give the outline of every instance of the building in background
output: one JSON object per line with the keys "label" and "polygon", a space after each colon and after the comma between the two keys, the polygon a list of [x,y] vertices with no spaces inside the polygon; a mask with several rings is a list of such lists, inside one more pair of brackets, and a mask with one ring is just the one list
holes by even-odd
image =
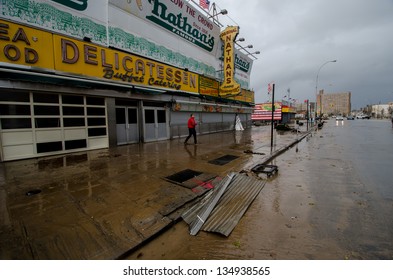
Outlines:
{"label": "building in background", "polygon": [[320,90],[317,99],[317,112],[316,112],[318,116],[323,115],[327,116],[332,115],[339,115],[348,116],[351,112],[351,92],[335,93],[324,93],[324,90]]}
{"label": "building in background", "polygon": [[393,102],[389,102],[388,104],[382,104],[372,105],[371,108],[371,117],[376,118],[392,118],[393,114]]}
{"label": "building in background", "polygon": [[[157,141],[186,136],[188,132],[186,122],[191,112],[201,124],[197,126],[198,133],[208,133],[233,129],[237,115],[246,127],[250,127],[255,94],[249,87],[253,59],[233,47],[238,31],[238,27],[232,27],[230,39],[228,29],[223,30],[206,12],[191,2],[166,0],[148,1],[103,0],[87,1],[15,0],[1,2],[0,19],[0,161],[28,158],[111,147],[119,145]],[[229,56],[224,58],[224,49]],[[224,46],[222,39],[227,41]]]}
{"label": "building in background", "polygon": [[303,100],[305,101],[301,103],[296,103],[295,106],[296,110],[296,114],[295,118],[300,119],[306,119],[308,115],[310,119],[311,122],[315,117],[315,107],[316,109],[315,102],[308,101],[308,109],[307,106],[307,100]]}

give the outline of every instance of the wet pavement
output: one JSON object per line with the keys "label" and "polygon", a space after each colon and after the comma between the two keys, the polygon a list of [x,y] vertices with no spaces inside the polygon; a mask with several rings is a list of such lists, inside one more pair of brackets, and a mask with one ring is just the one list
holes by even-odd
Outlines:
{"label": "wet pavement", "polygon": [[[182,184],[167,180],[166,177],[187,169],[200,173],[220,177],[226,176],[230,172],[248,171],[256,165],[260,164],[281,153],[305,136],[307,132],[296,133],[292,132],[278,133],[274,132],[274,148],[270,146],[270,126],[262,126],[242,131],[232,131],[198,136],[199,145],[183,145],[184,138],[152,143],[130,145],[107,149],[43,158],[0,163],[0,259],[117,259],[123,257],[154,238],[180,220],[180,216],[187,205],[208,191],[209,187],[200,180],[194,180],[194,185],[186,187]],[[212,162],[223,156],[228,156],[233,160],[220,165]]]}
{"label": "wet pavement", "polygon": [[[362,120],[338,122],[330,119],[321,130],[314,132],[271,162],[279,167],[279,173],[267,180],[264,187],[235,228],[228,237],[208,232],[200,231],[197,236],[190,236],[187,223],[181,221],[141,248],[126,257],[131,260],[294,260],[393,260],[393,220],[391,216],[393,209],[393,188],[391,176],[393,153],[388,152],[393,145],[393,130],[388,120]],[[388,262],[384,262],[386,266],[392,265]]]}

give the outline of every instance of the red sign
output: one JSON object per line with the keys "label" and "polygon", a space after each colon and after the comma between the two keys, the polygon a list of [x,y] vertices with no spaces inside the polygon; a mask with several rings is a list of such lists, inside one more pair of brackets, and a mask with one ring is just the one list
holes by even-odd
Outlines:
{"label": "red sign", "polygon": [[[252,113],[251,118],[253,120],[271,120],[272,118],[272,104],[270,103],[259,103],[261,104],[256,104],[254,108],[254,112]],[[282,118],[282,105],[279,101],[274,104],[274,120],[281,120]]]}

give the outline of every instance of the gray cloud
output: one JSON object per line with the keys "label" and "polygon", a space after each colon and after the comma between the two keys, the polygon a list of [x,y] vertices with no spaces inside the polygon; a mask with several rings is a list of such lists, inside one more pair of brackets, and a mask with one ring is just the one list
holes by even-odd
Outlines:
{"label": "gray cloud", "polygon": [[326,93],[352,91],[352,107],[356,109],[371,104],[393,102],[393,0],[378,0],[374,1],[362,0],[278,0],[226,0],[219,0],[215,2],[220,8],[228,9],[228,17],[222,15],[219,20],[225,25],[239,24],[240,28],[240,37],[247,38],[243,45],[250,44],[255,45],[253,51],[262,51],[254,63],[251,79],[251,86],[255,92],[257,102],[266,101],[267,84],[273,80],[276,84],[277,99],[283,97],[287,89],[291,87],[291,97],[302,101],[306,99],[315,100],[316,76],[319,68],[324,62],[337,59],[337,63],[329,63],[321,69],[318,81],[318,89],[324,89]]}

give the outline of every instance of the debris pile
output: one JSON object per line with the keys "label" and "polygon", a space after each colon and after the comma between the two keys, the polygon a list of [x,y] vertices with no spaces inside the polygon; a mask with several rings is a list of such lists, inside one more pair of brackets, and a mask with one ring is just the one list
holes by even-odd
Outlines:
{"label": "debris pile", "polygon": [[222,179],[220,183],[212,190],[208,193],[199,201],[182,214],[184,221],[190,225],[190,235],[196,235],[201,230],[219,233],[225,236],[229,236],[255,198],[264,187],[266,180],[262,180],[253,176],[232,172]]}

